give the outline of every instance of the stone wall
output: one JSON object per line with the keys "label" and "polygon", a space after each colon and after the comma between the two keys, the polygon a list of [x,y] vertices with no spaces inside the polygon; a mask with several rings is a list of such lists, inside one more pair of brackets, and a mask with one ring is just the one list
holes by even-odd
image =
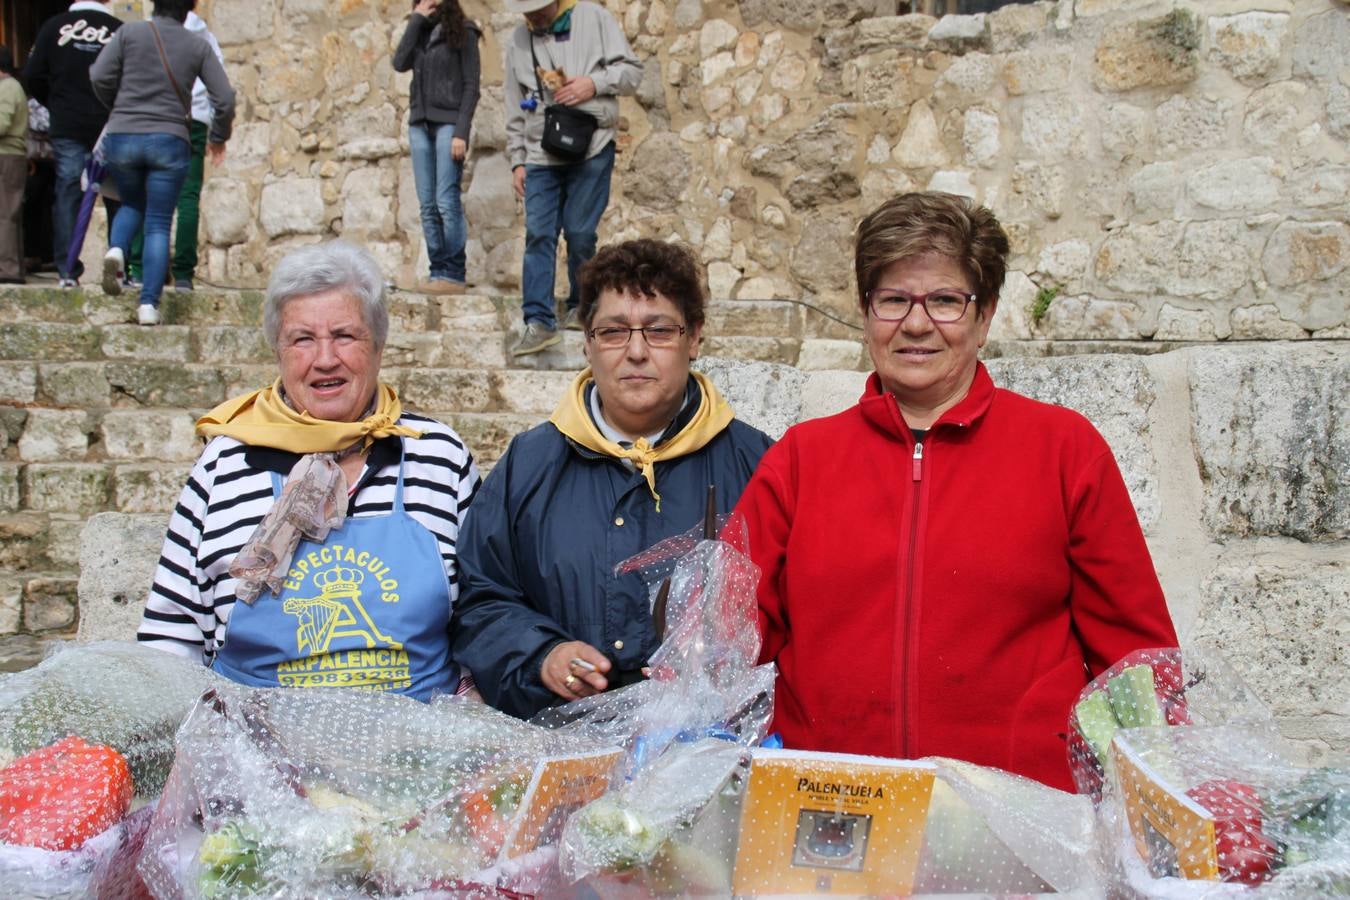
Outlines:
{"label": "stone wall", "polygon": [[[1076,357],[1002,359],[989,363],[996,382],[1025,394],[1076,408],[1090,418],[1112,446],[1139,514],[1183,644],[1217,647],[1271,707],[1287,736],[1300,743],[1311,761],[1350,751],[1350,576],[1344,563],[1350,553],[1350,435],[1345,398],[1350,395],[1350,346],[1341,341],[1241,346],[1209,345],[1150,356],[1102,354]],[[81,542],[80,638],[129,637],[134,633],[166,517],[104,513],[90,519]],[[777,437],[794,421],[839,411],[855,402],[866,374],[853,371],[810,372],[771,363],[713,359],[700,362],[743,418]],[[1009,527],[1016,528],[1016,510],[1008,510]]]}
{"label": "stone wall", "polygon": [[[637,98],[625,98],[614,198],[601,237],[679,236],[701,251],[716,298],[796,298],[856,320],[850,289],[848,238],[861,213],[899,190],[937,188],[973,195],[996,210],[1011,232],[1016,254],[993,338],[1216,340],[1339,338],[1350,332],[1350,62],[1350,17],[1342,0],[1065,0],[1013,6],[975,16],[895,15],[897,1],[607,0],[647,67]],[[210,0],[202,4],[241,92],[240,118],[226,164],[206,182],[204,274],[217,283],[256,287],[287,247],[339,233],[367,242],[401,284],[426,270],[406,139],[407,77],[389,65],[410,3],[403,0]],[[523,227],[503,153],[500,46],[517,19],[486,0],[466,0],[465,6],[484,26],[485,94],[475,121],[466,191],[472,281],[505,289],[517,284]],[[814,316],[816,336],[840,336],[841,326]]]}

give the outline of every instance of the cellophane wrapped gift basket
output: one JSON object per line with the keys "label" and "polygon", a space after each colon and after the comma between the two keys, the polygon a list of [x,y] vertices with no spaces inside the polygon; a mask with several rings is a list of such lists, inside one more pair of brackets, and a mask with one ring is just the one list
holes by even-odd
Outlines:
{"label": "cellophane wrapped gift basket", "polygon": [[1350,768],[1343,763],[1319,767],[1303,766],[1295,749],[1283,740],[1269,711],[1225,662],[1213,652],[1167,648],[1135,652],[1111,667],[1082,691],[1071,718],[1071,763],[1080,791],[1093,797],[1099,805],[1099,832],[1108,866],[1108,882],[1120,895],[1177,898],[1230,896],[1313,897],[1350,896]]}
{"label": "cellophane wrapped gift basket", "polygon": [[625,751],[624,776],[611,790],[569,817],[558,851],[560,883],[606,898],[804,894],[905,895],[916,893],[994,895],[1054,893],[1085,898],[1102,895],[1090,801],[1006,773],[948,759],[906,761],[767,748],[774,669],[754,664],[759,650],[754,593],[759,574],[744,552],[744,534],[735,519],[717,528],[718,541],[693,533],[667,542],[628,564],[645,572],[660,610],[664,584],[669,583],[668,632],[647,682],[565,706],[540,718],[554,725],[562,718],[608,730]]}
{"label": "cellophane wrapped gift basket", "polygon": [[175,757],[174,734],[193,704],[213,678],[199,665],[158,650],[117,642],[100,642],[86,645],[60,644],[37,667],[0,678],[0,880],[0,896],[32,898],[128,898],[146,895],[134,872],[141,840]]}
{"label": "cellophane wrapped gift basket", "polygon": [[894,760],[777,747],[771,729],[775,668],[757,663],[756,578],[739,521],[709,518],[699,529],[664,542],[619,568],[644,574],[660,643],[644,680],[517,721],[466,697],[441,696],[428,703],[370,691],[248,688],[158,651],[118,643],[67,648],[31,672],[0,678],[0,738],[12,756],[0,779],[0,813],[9,813],[0,853],[3,896],[210,898],[309,897],[647,897],[819,895],[1106,896],[1330,896],[1349,892],[1346,769],[1301,767],[1281,741],[1268,711],[1219,658],[1170,650],[1135,653],[1085,689],[1069,723],[1071,760],[1081,794],[1067,794],[1011,774],[951,759]]}

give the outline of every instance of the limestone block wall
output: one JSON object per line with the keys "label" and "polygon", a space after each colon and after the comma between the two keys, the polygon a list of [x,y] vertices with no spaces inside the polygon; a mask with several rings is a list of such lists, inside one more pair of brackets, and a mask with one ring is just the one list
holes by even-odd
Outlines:
{"label": "limestone block wall", "polygon": [[[848,248],[851,229],[862,213],[896,191],[932,187],[971,195],[995,209],[1011,232],[1016,253],[994,339],[1220,340],[1342,338],[1350,331],[1350,17],[1342,0],[1071,0],[1016,5],[974,16],[896,15],[897,1],[607,0],[646,66],[639,94],[624,100],[614,198],[601,230],[605,239],[645,235],[682,238],[701,251],[716,298],[799,298],[853,319]],[[402,284],[426,271],[405,126],[409,76],[394,73],[389,62],[410,4],[404,0],[211,0],[202,4],[242,94],[239,123],[224,167],[209,176],[204,199],[205,274],[216,283],[257,286],[289,246],[340,233],[367,242]],[[500,83],[502,38],[518,19],[485,0],[464,0],[484,28],[485,93],[475,121],[465,196],[470,232],[470,278],[508,289],[518,282],[523,223],[505,162]],[[842,337],[842,327],[816,315],[811,336]]]}
{"label": "limestone block wall", "polygon": [[[1263,345],[1209,345],[1147,356],[1115,354],[993,360],[989,365],[996,382],[1017,392],[1076,408],[1095,423],[1115,452],[1143,526],[1183,644],[1212,646],[1224,654],[1278,716],[1284,734],[1300,743],[1311,761],[1350,751],[1350,576],[1344,562],[1350,555],[1350,441],[1346,399],[1350,394],[1350,346],[1343,342],[1281,343]],[[164,525],[165,512],[151,517],[105,512],[90,519],[80,544],[80,638],[133,636]],[[866,375],[855,371],[807,371],[771,363],[708,358],[700,363],[744,419],[776,436],[801,419],[834,413],[855,403]],[[1018,528],[1016,509],[1007,510],[1008,528]]]}

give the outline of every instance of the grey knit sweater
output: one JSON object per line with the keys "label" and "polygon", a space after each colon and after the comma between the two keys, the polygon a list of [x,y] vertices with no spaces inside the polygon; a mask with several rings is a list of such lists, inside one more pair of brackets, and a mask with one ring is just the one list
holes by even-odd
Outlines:
{"label": "grey knit sweater", "polygon": [[[185,98],[190,108],[192,85],[198,77],[205,84],[212,109],[212,121],[208,138],[211,143],[223,143],[230,137],[235,109],[235,94],[222,66],[205,39],[187,29],[175,19],[156,16],[152,20],[128,23],[118,30],[90,68],[91,84],[98,99],[111,109],[107,133],[171,133],[188,140],[189,136]],[[153,29],[158,29],[171,70],[183,94],[177,93],[163,64]]]}

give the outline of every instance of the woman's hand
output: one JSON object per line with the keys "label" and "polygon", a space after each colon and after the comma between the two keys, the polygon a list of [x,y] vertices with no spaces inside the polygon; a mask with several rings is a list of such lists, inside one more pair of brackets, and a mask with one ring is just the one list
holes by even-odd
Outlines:
{"label": "woman's hand", "polygon": [[458,137],[453,137],[451,144],[451,154],[453,159],[457,162],[463,162],[466,157],[467,151],[467,145],[466,141]]}
{"label": "woman's hand", "polygon": [[220,165],[223,161],[225,157],[225,149],[226,145],[223,143],[209,143],[207,146],[207,155],[213,165]]}
{"label": "woman's hand", "polygon": [[556,645],[545,658],[541,668],[541,680],[550,691],[569,701],[604,691],[609,685],[604,675],[611,667],[610,661],[591,645],[580,641],[572,641]]}
{"label": "woman's hand", "polygon": [[512,173],[513,189],[518,198],[524,199],[525,195],[526,173],[526,168],[522,164],[514,168]]}
{"label": "woman's hand", "polygon": [[440,0],[418,0],[414,7],[413,12],[429,18],[435,13],[440,4]]}
{"label": "woman's hand", "polygon": [[554,94],[555,101],[563,105],[574,106],[592,98],[597,94],[593,79],[588,76],[582,75],[570,78]]}

